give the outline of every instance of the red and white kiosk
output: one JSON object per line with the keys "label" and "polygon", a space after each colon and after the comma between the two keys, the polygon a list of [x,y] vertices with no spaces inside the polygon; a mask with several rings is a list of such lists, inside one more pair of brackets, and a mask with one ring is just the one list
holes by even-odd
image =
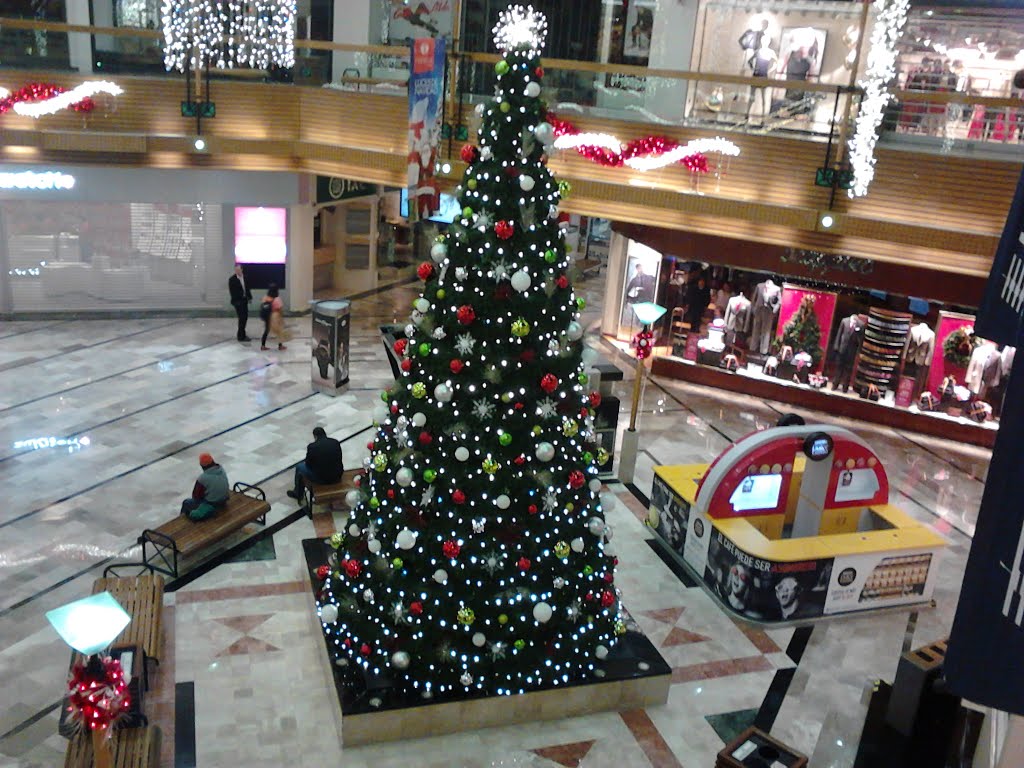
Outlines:
{"label": "red and white kiosk", "polygon": [[787,621],[869,609],[928,602],[933,592],[938,554],[947,542],[938,534],[889,503],[889,481],[882,461],[862,439],[847,429],[821,425],[777,427],[748,435],[728,448],[710,465],[657,466],[648,522],[673,552],[715,593],[726,607],[745,618],[768,622]]}

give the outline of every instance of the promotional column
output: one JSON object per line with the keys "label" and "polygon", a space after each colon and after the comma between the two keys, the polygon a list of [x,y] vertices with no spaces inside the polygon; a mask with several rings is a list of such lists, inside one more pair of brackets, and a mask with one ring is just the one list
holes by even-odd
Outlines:
{"label": "promotional column", "polygon": [[350,302],[346,300],[328,300],[316,302],[313,307],[312,320],[312,365],[311,378],[313,390],[334,396],[342,391],[349,379]]}
{"label": "promotional column", "polygon": [[409,84],[408,176],[407,183],[409,191],[409,215],[412,220],[428,218],[440,208],[440,191],[438,182],[434,177],[434,162],[441,129],[443,85],[445,58],[445,38],[416,38],[412,44],[412,66]]}

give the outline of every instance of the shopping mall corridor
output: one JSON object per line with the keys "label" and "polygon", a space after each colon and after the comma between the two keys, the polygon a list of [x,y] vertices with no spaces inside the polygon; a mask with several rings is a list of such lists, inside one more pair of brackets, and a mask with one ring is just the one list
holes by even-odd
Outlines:
{"label": "shopping mall corridor", "polygon": [[[607,514],[616,531],[624,605],[674,668],[668,706],[343,750],[335,726],[336,697],[330,690],[300,540],[329,534],[340,521],[301,517],[285,492],[315,424],[342,441],[348,467],[366,457],[372,404],[393,378],[376,326],[406,317],[416,286],[405,284],[354,301],[350,389],[337,399],[310,393],[309,317],[289,320],[296,336],[283,353],[234,342],[234,318],[71,320],[0,323],[0,668],[4,705],[0,709],[0,766],[51,766],[61,763],[66,742],[56,732],[69,652],[44,619],[45,611],[89,594],[91,582],[115,559],[137,558],[136,536],[173,515],[198,473],[197,455],[209,451],[233,480],[261,485],[273,506],[267,524],[274,532],[208,570],[201,570],[166,597],[166,652],[155,679],[151,720],[164,730],[163,765],[170,766],[468,766],[710,766],[725,741],[753,722],[810,756],[813,767],[851,766],[872,680],[892,679],[900,652],[945,636],[951,623],[989,458],[986,450],[871,426],[846,423],[870,442],[888,466],[898,505],[949,539],[931,611],[894,610],[791,628],[765,630],[730,619],[704,591],[660,557],[643,522],[654,464],[709,462],[733,440],[776,422],[783,406],[669,381],[652,380],[646,385],[640,422],[641,450],[634,489],[617,482],[607,485]],[[588,302],[589,340],[627,373],[617,393],[628,408],[632,371],[630,359],[596,335],[603,280],[580,285]]]}

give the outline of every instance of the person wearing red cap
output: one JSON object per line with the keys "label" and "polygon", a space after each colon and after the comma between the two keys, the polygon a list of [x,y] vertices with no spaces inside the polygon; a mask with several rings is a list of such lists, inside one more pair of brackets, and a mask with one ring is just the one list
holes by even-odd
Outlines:
{"label": "person wearing red cap", "polygon": [[220,465],[216,463],[211,454],[203,452],[198,459],[203,471],[195,483],[191,497],[183,500],[180,513],[195,521],[202,520],[210,517],[219,509],[224,507],[228,500],[230,492],[230,485],[226,472]]}

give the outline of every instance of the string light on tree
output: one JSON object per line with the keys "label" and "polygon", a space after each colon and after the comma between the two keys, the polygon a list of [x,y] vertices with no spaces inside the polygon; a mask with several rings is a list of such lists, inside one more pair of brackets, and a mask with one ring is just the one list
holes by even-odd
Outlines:
{"label": "string light on tree", "polygon": [[[615,559],[603,549],[610,535],[600,501],[594,414],[599,398],[587,390],[580,313],[584,306],[566,277],[570,265],[556,211],[565,193],[545,164],[555,135],[539,96],[543,71],[539,58],[547,21],[530,7],[516,6],[503,13],[494,37],[505,57],[496,65],[497,93],[482,109],[478,143],[461,152],[469,166],[456,192],[461,213],[431,249],[431,259],[419,268],[422,289],[404,338],[392,348],[400,359],[399,376],[373,416],[378,430],[350,518],[352,524],[318,599],[321,606],[338,605],[338,621],[322,623],[338,660],[387,677],[428,699],[468,691],[504,695],[588,679],[601,665],[597,648],[615,648],[619,611],[613,572]],[[594,596],[575,617],[570,610]]]}

